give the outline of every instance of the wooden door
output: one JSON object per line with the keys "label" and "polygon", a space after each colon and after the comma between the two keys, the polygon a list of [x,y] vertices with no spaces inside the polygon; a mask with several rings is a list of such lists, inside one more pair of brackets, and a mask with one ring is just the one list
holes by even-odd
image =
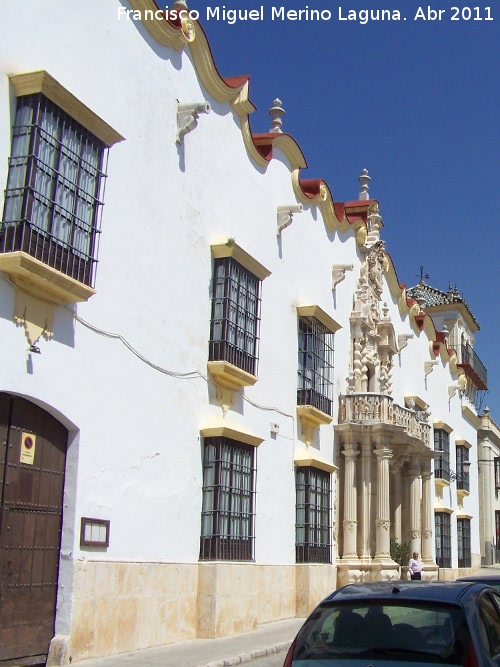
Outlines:
{"label": "wooden door", "polygon": [[67,429],[43,409],[22,398],[0,392],[0,662],[15,660],[22,665],[39,664],[48,653],[50,642],[54,635],[54,628],[62,518],[62,509],[67,439]]}

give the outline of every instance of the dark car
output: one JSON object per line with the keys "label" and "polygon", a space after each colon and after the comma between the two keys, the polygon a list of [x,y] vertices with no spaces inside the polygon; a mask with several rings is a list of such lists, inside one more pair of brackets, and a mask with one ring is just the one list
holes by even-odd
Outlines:
{"label": "dark car", "polygon": [[500,667],[500,597],[494,589],[481,583],[467,582],[440,582],[398,581],[350,584],[335,591],[317,606],[299,631],[286,656],[284,667],[378,667],[425,663],[426,667],[442,665],[460,665],[464,667]]}
{"label": "dark car", "polygon": [[459,577],[456,581],[462,581],[477,582],[486,584],[500,591],[500,574],[483,573],[481,574],[472,575],[464,577]]}

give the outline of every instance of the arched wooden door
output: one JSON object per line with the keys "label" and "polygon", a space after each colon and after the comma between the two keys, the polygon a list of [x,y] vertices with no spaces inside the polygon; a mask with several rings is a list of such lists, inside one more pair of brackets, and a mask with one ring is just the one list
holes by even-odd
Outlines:
{"label": "arched wooden door", "polygon": [[24,665],[39,664],[47,654],[54,629],[62,517],[62,507],[68,430],[43,409],[24,399],[0,392],[0,663],[15,660]]}

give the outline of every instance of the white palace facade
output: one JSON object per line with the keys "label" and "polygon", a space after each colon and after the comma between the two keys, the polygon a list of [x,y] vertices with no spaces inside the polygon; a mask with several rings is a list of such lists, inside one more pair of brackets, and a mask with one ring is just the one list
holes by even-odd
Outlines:
{"label": "white palace facade", "polygon": [[[340,203],[324,179],[305,177],[304,149],[283,130],[281,101],[275,99],[266,131],[253,133],[248,119],[254,111],[247,77],[222,78],[217,69],[201,24],[159,10],[154,0],[89,0],[85,2],[19,0],[2,8],[3,37],[0,43],[0,211],[0,664],[65,665],[90,658],[199,637],[212,638],[255,629],[258,624],[307,614],[324,595],[345,582],[400,578],[399,565],[390,557],[393,542],[421,551],[426,579],[451,579],[479,568],[493,540],[494,508],[481,525],[478,473],[478,429],[485,449],[500,442],[488,416],[477,415],[478,396],[487,389],[486,372],[472,348],[479,327],[463,297],[420,284],[410,289],[401,284],[384,239],[381,208],[366,170],[352,176],[352,192]],[[133,20],[118,20],[120,9],[134,10]]]}

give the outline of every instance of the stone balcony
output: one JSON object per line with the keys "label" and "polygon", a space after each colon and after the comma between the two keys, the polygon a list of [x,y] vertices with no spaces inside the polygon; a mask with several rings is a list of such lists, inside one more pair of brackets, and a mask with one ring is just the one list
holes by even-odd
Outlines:
{"label": "stone balcony", "polygon": [[431,426],[417,417],[417,413],[411,409],[395,404],[392,396],[367,392],[339,396],[339,424],[345,424],[349,423],[366,425],[377,424],[383,424],[401,427],[408,436],[420,441],[427,447],[431,448]]}

